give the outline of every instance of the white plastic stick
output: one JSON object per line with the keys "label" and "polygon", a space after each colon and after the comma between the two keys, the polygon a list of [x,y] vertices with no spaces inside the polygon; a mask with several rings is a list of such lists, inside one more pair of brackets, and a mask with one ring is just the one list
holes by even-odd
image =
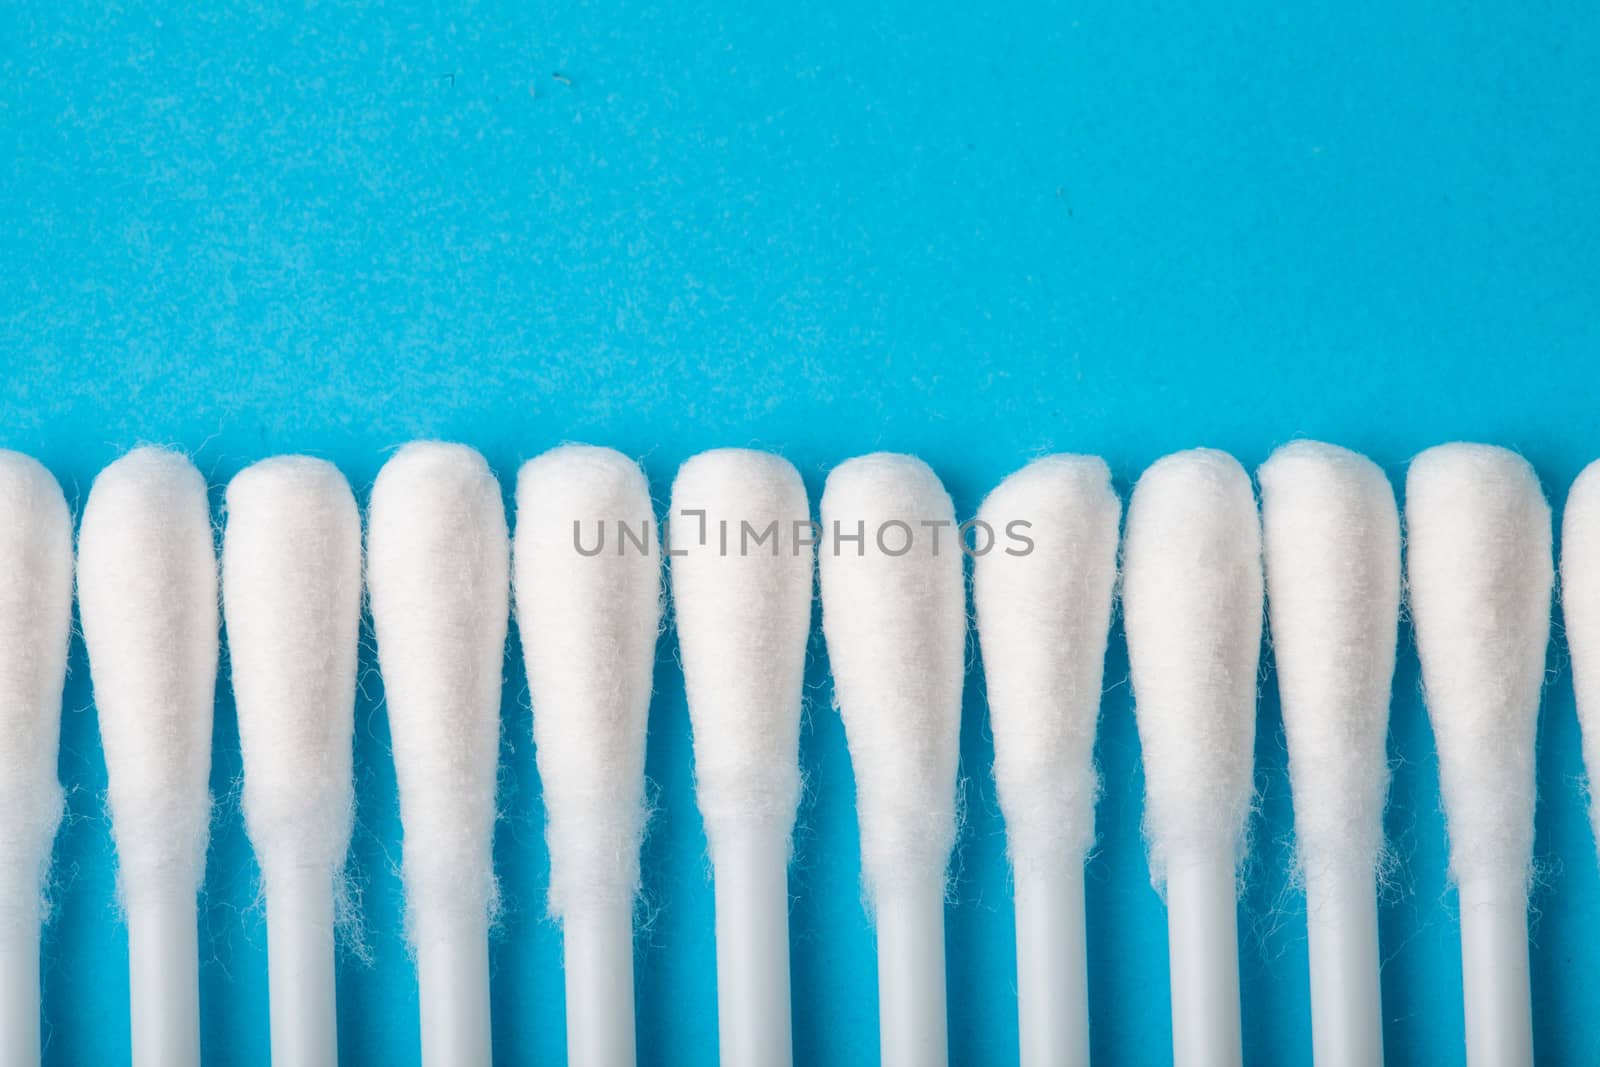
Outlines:
{"label": "white plastic stick", "polygon": [[811,618],[814,557],[806,491],[797,471],[779,456],[726,448],[701,454],[684,464],[674,484],[670,524],[674,605],[695,747],[697,796],[708,838],[715,877],[720,1061],[728,1066],[786,1067],[792,1060],[789,975],[787,867],[790,835],[800,791],[798,748],[805,653]]}
{"label": "white plastic stick", "polygon": [[70,515],[57,481],[38,462],[14,452],[0,451],[0,656],[0,860],[0,1067],[40,1062],[39,933],[50,853],[63,808],[63,793],[57,778],[61,708],[72,597],[72,539]]}
{"label": "white plastic stick", "polygon": [[333,1065],[338,1059],[336,996],[334,976],[334,917],[332,880],[326,868],[317,866],[279,871],[271,884],[267,909],[270,1045],[275,1062],[311,1065]]}
{"label": "white plastic stick", "polygon": [[403,864],[410,934],[417,953],[422,1059],[426,1067],[474,1067],[491,1062],[487,935],[497,896],[492,863],[501,686],[509,612],[509,542],[499,485],[481,456],[465,446],[420,441],[406,446],[385,464],[374,485],[369,514],[368,585],[393,744],[404,839]]}
{"label": "white plastic stick", "polygon": [[1460,881],[1459,890],[1465,1030],[1469,1064],[1473,1067],[1531,1067],[1533,1056],[1526,882],[1521,879],[1506,881],[1490,877]]}
{"label": "white plastic stick", "polygon": [[0,938],[0,1067],[23,1067],[41,1062],[40,997],[40,941],[38,924],[36,919],[31,926],[22,925]]}
{"label": "white plastic stick", "polygon": [[1089,1017],[1085,919],[1084,876],[1081,866],[1050,873],[1018,873],[1015,877],[1016,939],[1020,1062],[1028,1067],[1052,1064],[1085,1065],[1089,1063]]}
{"label": "white plastic stick", "polygon": [[1268,598],[1295,809],[1297,856],[1306,881],[1314,1061],[1325,1067],[1378,1067],[1383,1060],[1374,873],[1382,847],[1382,816],[1389,778],[1385,743],[1396,645],[1400,591],[1400,530],[1393,490],[1383,472],[1364,457],[1335,446],[1305,441],[1280,447],[1259,471]]}
{"label": "white plastic stick", "polygon": [[1439,757],[1441,790],[1450,842],[1451,870],[1460,890],[1467,1057],[1470,1067],[1517,1067],[1533,1061],[1526,908],[1534,838],[1536,732],[1549,630],[1553,577],[1550,510],[1533,469],[1515,453],[1491,446],[1452,443],[1427,450],[1413,459],[1407,476],[1408,585],[1427,706]]}
{"label": "white plastic stick", "polygon": [[1234,873],[1241,854],[1251,799],[1257,665],[1261,638],[1263,586],[1259,518],[1248,476],[1231,457],[1216,451],[1195,450],[1171,455],[1151,466],[1138,481],[1129,508],[1123,560],[1123,601],[1136,715],[1145,768],[1145,817],[1153,880],[1167,887],[1174,1062],[1181,1067],[1238,1063],[1241,1051]]}
{"label": "white plastic stick", "polygon": [[1327,867],[1306,873],[1308,946],[1314,1063],[1326,1065],[1383,1063],[1379,938],[1375,876],[1368,867]]}
{"label": "white plastic stick", "polygon": [[569,910],[563,921],[568,1064],[598,1067],[624,1067],[636,1060],[633,971],[632,902],[615,902]]}
{"label": "white plastic stick", "polygon": [[361,587],[360,521],[353,495],[339,470],[322,460],[292,456],[267,459],[244,470],[229,484],[223,556],[223,594],[244,767],[244,815],[263,874],[268,916],[270,1017],[273,1058],[308,1067],[331,1067],[338,1059],[333,940],[335,882],[346,856],[352,823],[353,795],[351,753]]}
{"label": "white plastic stick", "polygon": [[417,917],[412,927],[417,959],[422,1063],[426,1065],[485,1065],[492,1062],[487,919],[474,913],[430,918]]}
{"label": "white plastic stick", "polygon": [[208,784],[218,645],[217,566],[204,478],[184,456],[163,449],[139,448],[110,465],[96,478],[86,503],[79,538],[78,592],[108,778],[108,798],[119,863],[119,885],[129,927],[133,1067],[191,1067],[199,1062],[196,896],[202,877],[210,811]]}
{"label": "white plastic stick", "polygon": [[944,877],[916,883],[909,881],[882,888],[875,899],[877,931],[880,1058],[881,1067],[925,1067],[947,1063],[948,1054],[944,919]]}
{"label": "white plastic stick", "polygon": [[1009,477],[987,497],[980,512],[990,544],[974,563],[974,594],[996,753],[995,774],[1015,879],[1019,1032],[1022,1067],[1088,1064],[1089,1044],[1082,863],[1094,839],[1094,804],[1098,783],[1093,754],[1115,577],[1120,505],[1104,462],[1094,457],[1064,455],[1040,458]]}
{"label": "white plastic stick", "polygon": [[199,1065],[198,938],[194,889],[180,885],[167,885],[145,891],[127,908],[130,972],[131,1055],[133,1065]]}
{"label": "white plastic stick", "polygon": [[1225,852],[1213,858],[1173,859],[1167,869],[1167,892],[1172,1033],[1175,1065],[1221,1065],[1242,1063],[1242,1044],[1236,920],[1237,901],[1234,858]]}
{"label": "white plastic stick", "polygon": [[632,957],[632,905],[639,886],[639,854],[644,828],[644,765],[646,729],[661,608],[660,546],[647,482],[637,463],[610,449],[569,444],[526,463],[518,476],[515,566],[517,610],[531,695],[536,756],[548,819],[546,835],[551,861],[550,911],[564,924],[569,1063],[582,1067],[628,1067],[635,1059]]}
{"label": "white plastic stick", "polygon": [[880,453],[846,461],[829,474],[821,505],[823,532],[820,562],[824,633],[856,782],[864,880],[878,929],[880,1060],[889,1067],[940,1066],[947,1060],[943,914],[944,879],[955,835],[955,805],[966,621],[962,565],[951,500],[933,471],[915,457]]}
{"label": "white plastic stick", "polygon": [[715,916],[720,1063],[732,1065],[771,1064],[780,1067],[792,1062],[787,875],[790,846],[788,832],[753,832],[720,841],[714,863]]}

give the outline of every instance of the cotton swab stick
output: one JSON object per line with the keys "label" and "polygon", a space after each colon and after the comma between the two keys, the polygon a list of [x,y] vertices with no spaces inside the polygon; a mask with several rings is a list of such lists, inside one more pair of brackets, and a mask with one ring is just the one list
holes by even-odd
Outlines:
{"label": "cotton swab stick", "polygon": [[1590,817],[1600,839],[1600,791],[1592,783],[1600,779],[1600,462],[1591,463],[1573,483],[1565,504],[1562,531],[1561,572],[1561,594],[1567,642],[1570,652],[1577,712],[1582,731],[1584,760],[1590,780]]}
{"label": "cotton swab stick", "polygon": [[1289,758],[1298,854],[1306,885],[1314,1062],[1320,1065],[1379,1066],[1383,1061],[1375,878],[1383,841],[1382,817],[1389,780],[1385,744],[1396,650],[1400,587],[1400,530],[1394,493],[1382,470],[1364,457],[1336,446],[1298,441],[1277,450],[1259,470],[1269,615]]}
{"label": "cotton swab stick", "polygon": [[915,457],[881,453],[848,460],[829,474],[821,504],[823,534],[820,567],[824,633],[856,782],[864,882],[877,924],[881,1063],[887,1067],[937,1067],[947,1062],[944,906],[945,876],[956,832],[955,802],[966,625],[964,580],[952,502],[933,471]]}
{"label": "cotton swab stick", "polygon": [[721,1063],[730,1067],[785,1067],[792,1062],[789,971],[787,870],[791,833],[801,789],[798,752],[805,653],[810,626],[815,553],[806,490],[795,468],[777,455],[728,448],[701,454],[684,463],[673,486],[669,549],[676,622],[694,738],[696,786],[715,875],[718,1012]]}
{"label": "cotton swab stick", "polygon": [[348,848],[353,818],[352,735],[361,594],[361,526],[355,500],[344,477],[329,463],[308,457],[290,456],[265,460],[245,469],[230,482],[226,495],[227,520],[222,556],[224,610],[244,766],[243,807],[247,828],[261,867],[267,903],[271,1054],[277,1063],[330,1067],[338,1061],[333,939],[335,890]]}
{"label": "cotton swab stick", "polygon": [[1024,521],[1032,549],[994,544],[974,562],[973,588],[995,748],[995,777],[1006,826],[1015,884],[1019,1040],[1023,1067],[1089,1064],[1089,1041],[1083,861],[1094,841],[1094,806],[1099,784],[1093,753],[1114,587],[1121,507],[1105,463],[1096,457],[1060,455],[1039,459],[1007,478],[985,500],[978,515],[991,531],[1005,531]]}
{"label": "cotton swab stick", "polygon": [[1123,602],[1136,716],[1145,770],[1145,821],[1153,879],[1167,889],[1173,1049],[1177,1066],[1238,1063],[1243,1058],[1239,996],[1235,869],[1241,856],[1251,799],[1256,687],[1263,609],[1260,524],[1249,478],[1232,456],[1204,449],[1171,454],[1150,467],[1138,481],[1129,506],[1123,559]]}
{"label": "cotton swab stick", "polygon": [[661,608],[661,563],[648,485],[637,463],[610,449],[569,444],[525,463],[518,477],[515,558],[516,604],[532,702],[536,756],[548,819],[546,834],[551,864],[550,911],[564,926],[568,1063],[578,1067],[626,1067],[636,1058],[633,983],[632,910],[640,879],[639,855],[645,821],[644,788],[645,740]]}
{"label": "cotton swab stick", "polygon": [[211,805],[208,784],[218,648],[217,564],[204,479],[185,456],[147,446],[132,451],[103,470],[93,483],[83,514],[79,537],[78,596],[108,777],[108,799],[119,864],[120,891],[129,926],[130,1006],[133,1067],[190,1067],[199,1063],[198,967],[196,896],[202,879]]}
{"label": "cotton swab stick", "polygon": [[1451,444],[1428,449],[1413,459],[1407,477],[1408,586],[1427,706],[1435,735],[1453,875],[1459,887],[1467,1057],[1471,1067],[1512,1067],[1533,1062],[1526,899],[1534,838],[1536,728],[1549,631],[1553,577],[1550,510],[1532,468],[1513,452],[1485,445]]}
{"label": "cotton swab stick", "polygon": [[43,888],[63,804],[63,791],[56,777],[62,700],[70,626],[73,567],[71,517],[58,483],[37,461],[14,452],[0,451],[0,652],[0,820],[0,1067],[20,1067],[41,1061],[40,1002],[40,924],[44,915]]}
{"label": "cotton swab stick", "polygon": [[509,614],[509,539],[499,484],[480,455],[463,445],[417,441],[400,449],[382,468],[372,489],[368,523],[368,588],[390,725],[399,793],[408,925],[417,955],[423,1063],[429,1067],[469,1067],[491,1063],[487,934],[498,896],[491,855],[496,806],[500,698]]}

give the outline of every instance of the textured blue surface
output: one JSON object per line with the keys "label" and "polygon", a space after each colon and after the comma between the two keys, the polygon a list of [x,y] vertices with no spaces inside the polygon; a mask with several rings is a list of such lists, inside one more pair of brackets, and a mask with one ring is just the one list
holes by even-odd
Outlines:
{"label": "textured blue surface", "polygon": [[[790,455],[814,491],[837,460],[880,447],[921,453],[944,475],[963,515],[1010,469],[1049,449],[1103,453],[1123,487],[1167,450],[1209,443],[1257,465],[1277,443],[1308,434],[1369,451],[1397,478],[1415,450],[1458,436],[1517,446],[1535,463],[1557,502],[1583,463],[1598,455],[1600,10],[1585,3],[1403,4],[1038,4],[565,5],[168,4],[23,1],[0,15],[0,444],[38,455],[79,503],[100,466],[141,440],[189,448],[217,488],[249,461],[305,450],[337,460],[363,496],[388,448],[418,435],[458,438],[482,449],[508,485],[517,463],[564,439],[608,443],[642,457],[661,499],[680,460],[707,446],[754,444]],[[816,640],[802,755],[809,783],[792,882],[796,1040],[801,1063],[869,1063],[876,1032],[873,946],[860,904],[851,772]],[[661,642],[648,765],[659,806],[644,856],[650,921],[639,939],[639,1036],[647,1063],[702,1064],[715,1058],[711,907],[675,644]],[[1456,900],[1446,886],[1435,762],[1405,629],[1391,733],[1396,782],[1387,827],[1400,861],[1382,909],[1384,1008],[1391,1062],[1460,1062]],[[71,815],[59,841],[57,911],[47,934],[45,1006],[51,1063],[112,1064],[126,1056],[125,934],[115,912],[102,763],[82,643],[74,643],[61,764]],[[1166,1057],[1164,917],[1138,839],[1141,783],[1120,632],[1109,656],[1100,756],[1107,783],[1088,883],[1093,1044],[1103,1063],[1157,1063]],[[1533,966],[1537,1043],[1549,1062],[1580,1062],[1600,1043],[1600,877],[1586,817],[1570,683],[1557,650],[1542,723]],[[495,1047],[506,1063],[557,1063],[563,1048],[558,933],[542,916],[547,861],[521,657],[513,638],[504,691],[504,810],[496,851],[509,909],[493,950]],[[415,984],[399,930],[399,833],[385,717],[369,639],[358,719],[359,824],[353,854],[371,960],[341,963],[339,1012],[346,1063],[415,1061]],[[957,1063],[1005,1063],[1015,1055],[1012,922],[980,672],[972,671],[962,738],[968,812],[948,918],[952,1049]],[[1257,748],[1261,802],[1240,937],[1249,1060],[1285,1064],[1308,1060],[1303,901],[1288,878],[1290,815],[1280,719],[1268,669]],[[219,799],[201,921],[204,1045],[209,1063],[266,1064],[266,937],[236,796],[241,763],[225,671],[219,692],[213,788]]]}

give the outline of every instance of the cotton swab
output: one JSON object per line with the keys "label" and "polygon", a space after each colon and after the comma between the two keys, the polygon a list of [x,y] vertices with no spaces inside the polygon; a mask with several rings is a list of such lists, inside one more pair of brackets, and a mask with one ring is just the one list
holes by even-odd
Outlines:
{"label": "cotton swab", "polygon": [[276,1063],[331,1067],[338,1060],[333,940],[335,888],[347,853],[353,818],[352,735],[361,594],[361,526],[356,504],[346,480],[333,465],[306,456],[270,458],[245,469],[228,484],[222,560],[224,610],[244,767],[243,804],[246,825],[262,870],[267,905],[271,1054]]}
{"label": "cotton swab", "polygon": [[1600,791],[1592,783],[1600,778],[1600,462],[1591,463],[1574,482],[1565,502],[1562,532],[1561,569],[1561,594],[1567,642],[1570,652],[1577,712],[1582,730],[1584,760],[1590,780],[1590,816],[1600,838]]}
{"label": "cotton swab", "polygon": [[1435,735],[1453,875],[1459,888],[1467,1058],[1471,1067],[1512,1067],[1533,1062],[1526,900],[1534,839],[1536,729],[1549,629],[1553,578],[1550,510],[1532,468],[1513,452],[1485,445],[1449,444],[1424,451],[1412,460],[1407,479],[1408,587],[1428,712]]}
{"label": "cotton swab", "polygon": [[392,739],[400,803],[408,926],[417,954],[423,1063],[429,1067],[469,1067],[491,1063],[487,934],[497,895],[491,855],[496,803],[500,700],[509,612],[509,540],[499,484],[479,454],[463,445],[418,441],[400,449],[382,468],[372,489],[368,523],[368,587]]}
{"label": "cotton swab", "polygon": [[1232,457],[1212,450],[1191,450],[1159,459],[1139,479],[1129,506],[1123,559],[1123,602],[1136,716],[1145,770],[1145,820],[1153,878],[1167,889],[1173,1049],[1177,1066],[1239,1063],[1242,1058],[1235,882],[1251,802],[1256,686],[1263,608],[1260,525],[1249,477]]}
{"label": "cotton swab", "polygon": [[948,1061],[943,907],[946,872],[956,833],[955,804],[966,622],[962,559],[951,500],[933,471],[915,457],[881,453],[848,460],[829,474],[821,504],[824,548],[820,560],[823,625],[836,695],[855,774],[864,882],[877,925],[881,1063],[887,1067],[938,1067]]}
{"label": "cotton swab", "polygon": [[1096,457],[1060,455],[1039,459],[1007,478],[984,502],[978,515],[990,531],[1010,531],[1015,523],[1027,523],[1028,549],[992,543],[974,563],[973,588],[995,748],[995,778],[1006,825],[1015,883],[1019,1040],[1023,1067],[1089,1063],[1083,860],[1094,841],[1094,806],[1099,784],[1093,753],[1114,587],[1121,507],[1105,463]]}
{"label": "cotton swab", "polygon": [[564,926],[568,1063],[578,1067],[623,1067],[635,1061],[632,910],[640,879],[639,855],[645,821],[644,788],[645,740],[661,608],[661,563],[648,485],[637,463],[610,449],[569,444],[525,463],[518,477],[515,574],[517,612],[532,701],[537,764],[543,788],[551,866],[550,911]]}
{"label": "cotton swab", "polygon": [[721,1063],[730,1067],[785,1067],[792,1062],[789,973],[787,869],[791,834],[801,787],[798,752],[805,653],[810,626],[815,553],[806,490],[794,466],[776,455],[728,448],[701,454],[684,463],[673,486],[669,547],[675,616],[694,738],[697,797],[707,833],[715,879],[718,1012]]}
{"label": "cotton swab", "polygon": [[14,1067],[41,1062],[39,926],[44,915],[43,888],[64,803],[57,775],[62,696],[70,627],[73,571],[71,518],[59,484],[37,461],[14,452],[0,451],[0,652],[0,820],[0,1066]]}
{"label": "cotton swab", "polygon": [[1314,1061],[1320,1065],[1381,1065],[1383,1058],[1375,879],[1383,841],[1382,818],[1389,778],[1385,744],[1396,650],[1400,587],[1400,530],[1394,492],[1380,468],[1364,457],[1336,446],[1298,441],[1277,450],[1259,470],[1269,616],[1289,758],[1298,854],[1306,885]]}
{"label": "cotton swab", "polygon": [[208,784],[218,648],[217,564],[204,479],[185,456],[147,446],[132,451],[103,470],[93,483],[83,514],[79,537],[78,596],[108,777],[108,798],[119,865],[119,885],[129,927],[132,1062],[137,1067],[188,1067],[199,1064],[198,964],[196,897],[202,879],[211,805]]}

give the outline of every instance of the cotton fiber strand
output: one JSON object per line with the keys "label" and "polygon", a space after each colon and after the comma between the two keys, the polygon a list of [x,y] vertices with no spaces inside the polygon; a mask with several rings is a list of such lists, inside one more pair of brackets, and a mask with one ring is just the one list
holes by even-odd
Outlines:
{"label": "cotton fiber strand", "polygon": [[361,525],[355,500],[343,475],[328,462],[289,455],[266,460],[245,469],[230,482],[226,494],[227,521],[222,554],[224,611],[244,768],[243,809],[249,835],[269,885],[277,870],[322,869],[333,875],[343,867],[353,819],[352,742],[361,592]]}
{"label": "cotton fiber strand", "polygon": [[919,886],[944,876],[956,834],[956,788],[966,623],[964,578],[952,502],[933,470],[915,457],[883,453],[847,460],[829,474],[821,503],[823,534],[820,568],[823,625],[837,701],[856,778],[863,870],[869,902],[900,886]]}
{"label": "cotton fiber strand", "polygon": [[1003,537],[974,563],[973,590],[995,748],[995,776],[1012,861],[1019,873],[1079,867],[1094,841],[1094,809],[1099,780],[1093,757],[1115,580],[1121,504],[1104,461],[1096,457],[1060,455],[1040,458],[1007,478],[984,501],[978,517],[1000,536],[1012,523],[1025,522],[1032,547],[1027,551]]}
{"label": "cotton fiber strand", "polygon": [[1278,449],[1259,470],[1269,615],[1291,774],[1298,858],[1309,869],[1376,867],[1382,848],[1382,818],[1389,778],[1385,745],[1396,651],[1400,588],[1400,529],[1394,492],[1382,470],[1363,456],[1332,445],[1300,441]]}
{"label": "cotton fiber strand", "polygon": [[674,482],[669,523],[673,601],[693,735],[697,797],[714,857],[718,842],[746,831],[790,833],[801,790],[798,752],[805,653],[811,618],[815,548],[805,488],[796,469],[782,457],[755,451],[728,449],[702,453],[685,463]]}
{"label": "cotton fiber strand", "polygon": [[[661,557],[649,487],[639,464],[611,449],[568,444],[525,463],[518,477],[515,570],[517,614],[530,688],[536,756],[548,820],[546,834],[551,858],[550,913],[558,918],[588,906],[606,906],[633,900],[640,883],[639,853],[645,825],[644,756],[655,652],[661,617]],[[603,547],[593,556],[587,553],[603,535]]]}
{"label": "cotton fiber strand", "polygon": [[1160,885],[1172,864],[1227,854],[1242,858],[1251,802],[1257,673],[1263,614],[1263,585],[1259,518],[1249,476],[1230,455],[1200,448],[1157,460],[1139,479],[1128,507],[1123,560],[1123,607],[1137,723],[1145,770],[1145,823],[1153,881]]}
{"label": "cotton fiber strand", "polygon": [[403,870],[411,932],[420,941],[419,923],[478,925],[494,912],[497,900],[491,853],[496,803],[500,700],[509,609],[509,538],[499,484],[480,454],[462,445],[418,441],[401,448],[382,468],[372,489],[368,525],[368,585],[398,783],[403,840]]}
{"label": "cotton fiber strand", "polygon": [[14,452],[0,451],[0,755],[0,939],[24,930],[30,939],[43,913],[42,888],[63,806],[63,793],[57,775],[62,696],[70,628],[73,569],[71,517],[59,485],[39,462]]}
{"label": "cotton fiber strand", "polygon": [[1448,444],[1429,449],[1413,459],[1406,482],[1407,578],[1427,706],[1435,737],[1454,878],[1461,882],[1482,878],[1500,883],[1525,879],[1531,867],[1534,832],[1536,726],[1550,622],[1553,577],[1551,515],[1535,473],[1524,459],[1502,448],[1472,444]]}
{"label": "cotton fiber strand", "polygon": [[218,650],[217,564],[205,480],[185,456],[163,449],[143,446],[112,463],[94,480],[84,509],[79,537],[78,597],[108,777],[108,799],[119,864],[119,883],[125,901],[148,890],[198,889],[202,877],[211,805],[208,785]]}

